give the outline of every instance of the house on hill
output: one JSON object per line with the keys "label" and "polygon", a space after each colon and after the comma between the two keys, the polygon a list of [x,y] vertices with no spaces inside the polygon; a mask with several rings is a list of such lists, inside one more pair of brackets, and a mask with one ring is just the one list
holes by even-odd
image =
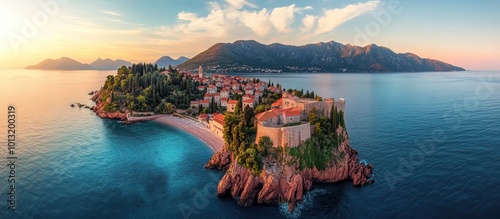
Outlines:
{"label": "house on hill", "polygon": [[224,123],[225,116],[222,114],[213,113],[212,117],[209,122],[210,129],[213,133],[222,138],[223,138],[224,128],[225,121]]}
{"label": "house on hill", "polygon": [[238,104],[238,101],[236,100],[229,100],[227,103],[227,111],[230,112],[234,112],[235,109],[237,104]]}
{"label": "house on hill", "polygon": [[257,130],[256,143],[257,143],[261,136],[268,136],[273,143],[273,147],[296,147],[311,137],[311,125],[307,122],[301,122],[300,118],[301,114],[300,109],[272,109],[256,115]]}

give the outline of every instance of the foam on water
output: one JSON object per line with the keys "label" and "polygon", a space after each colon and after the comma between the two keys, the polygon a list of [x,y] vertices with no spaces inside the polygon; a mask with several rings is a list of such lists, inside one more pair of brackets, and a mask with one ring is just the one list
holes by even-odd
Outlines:
{"label": "foam on water", "polygon": [[316,196],[328,194],[326,189],[314,189],[310,191],[309,191],[303,196],[303,200],[299,203],[298,203],[293,212],[289,212],[287,203],[283,203],[279,205],[280,214],[290,219],[295,219],[300,217],[302,213],[302,211],[311,209],[314,205],[314,201]]}

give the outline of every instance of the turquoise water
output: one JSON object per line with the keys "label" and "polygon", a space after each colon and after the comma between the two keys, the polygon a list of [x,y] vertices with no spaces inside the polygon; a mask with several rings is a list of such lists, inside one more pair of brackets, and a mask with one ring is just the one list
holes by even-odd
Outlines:
{"label": "turquoise water", "polygon": [[[17,120],[16,213],[8,212],[6,201],[0,202],[0,218],[181,218],[185,217],[198,218],[314,217],[319,218],[345,217],[352,218],[400,217],[411,218],[448,217],[493,217],[499,215],[500,179],[500,165],[497,161],[500,154],[500,72],[421,73],[401,74],[260,74],[261,79],[279,82],[287,88],[302,88],[316,91],[320,96],[346,97],[346,120],[352,146],[358,150],[361,158],[375,166],[376,183],[361,188],[352,186],[349,182],[325,185],[315,185],[314,190],[306,195],[306,200],[294,214],[287,213],[282,206],[256,206],[245,208],[238,206],[234,200],[215,198],[216,185],[223,173],[202,168],[213,152],[201,141],[182,130],[152,122],[129,125],[122,125],[112,120],[104,120],[97,117],[87,109],[71,108],[70,104],[76,102],[92,104],[87,93],[100,87],[110,71],[49,71],[1,70],[0,75],[0,130],[6,130],[7,105],[16,106]],[[3,163],[0,175],[1,200],[7,200],[7,169]],[[6,134],[0,136],[2,144],[0,161],[6,164]]]}

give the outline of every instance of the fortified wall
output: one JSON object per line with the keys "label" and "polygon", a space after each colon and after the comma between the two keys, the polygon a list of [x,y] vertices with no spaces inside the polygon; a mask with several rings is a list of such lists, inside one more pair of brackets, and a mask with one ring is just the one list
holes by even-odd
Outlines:
{"label": "fortified wall", "polygon": [[267,127],[257,123],[257,127],[256,144],[261,136],[268,136],[273,143],[273,147],[286,147],[284,146],[292,147],[296,147],[306,140],[311,137],[311,126],[309,123],[300,124],[300,125],[281,127]]}
{"label": "fortified wall", "polygon": [[317,112],[328,117],[330,116],[332,106],[335,105],[338,111],[343,111],[345,114],[345,99],[341,98],[337,101],[333,98],[326,99],[323,101],[318,101],[310,99],[288,98],[283,98],[282,105],[283,109],[296,108],[301,108],[301,118],[306,119],[311,112],[313,108],[317,108]]}

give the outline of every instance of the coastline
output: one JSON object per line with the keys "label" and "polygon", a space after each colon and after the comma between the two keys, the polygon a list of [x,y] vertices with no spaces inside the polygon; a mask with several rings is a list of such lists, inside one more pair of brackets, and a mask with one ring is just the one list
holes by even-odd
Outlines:
{"label": "coastline", "polygon": [[162,116],[153,116],[156,118],[146,119],[149,120],[154,121],[162,124],[174,126],[187,132],[197,137],[201,140],[206,144],[215,152],[222,150],[224,145],[224,140],[217,136],[204,126],[196,122],[171,115],[166,115]]}

